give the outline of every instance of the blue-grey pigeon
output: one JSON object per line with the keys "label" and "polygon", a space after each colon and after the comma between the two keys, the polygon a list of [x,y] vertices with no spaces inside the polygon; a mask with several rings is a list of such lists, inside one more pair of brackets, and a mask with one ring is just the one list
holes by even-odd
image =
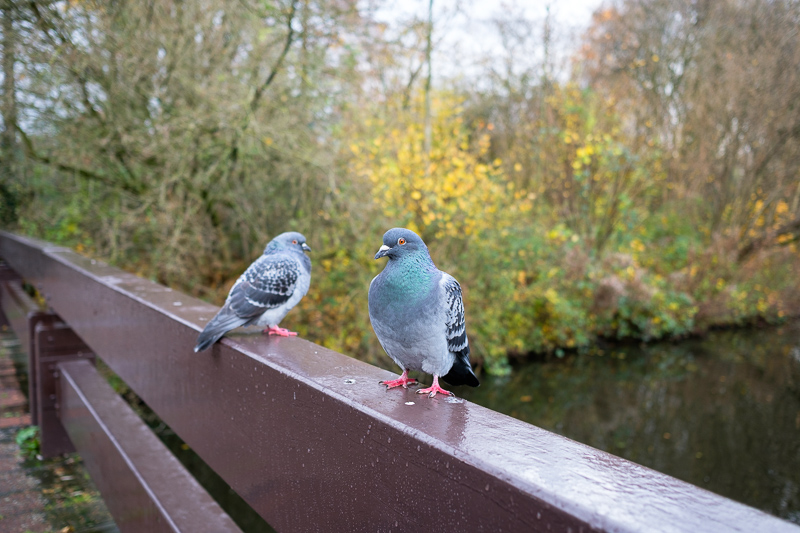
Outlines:
{"label": "blue-grey pigeon", "polygon": [[383,271],[371,281],[368,297],[370,321],[377,336],[386,353],[404,370],[400,378],[381,382],[391,388],[417,382],[407,376],[410,370],[426,372],[434,376],[432,386],[416,391],[434,397],[438,392],[448,396],[453,394],[441,388],[438,382],[439,377],[451,385],[479,386],[479,382],[470,365],[461,287],[452,276],[437,269],[423,240],[415,232],[402,228],[395,228],[386,232],[381,246],[374,258],[388,257],[388,261]]}
{"label": "blue-grey pigeon", "polygon": [[286,232],[277,236],[267,244],[262,256],[252,263],[233,285],[223,307],[209,322],[199,336],[194,351],[198,352],[204,350],[213,344],[227,332],[238,327],[253,325],[266,326],[265,334],[296,337],[297,333],[278,327],[280,322],[308,291],[310,283],[311,261],[304,252],[311,250],[302,234],[295,232]]}

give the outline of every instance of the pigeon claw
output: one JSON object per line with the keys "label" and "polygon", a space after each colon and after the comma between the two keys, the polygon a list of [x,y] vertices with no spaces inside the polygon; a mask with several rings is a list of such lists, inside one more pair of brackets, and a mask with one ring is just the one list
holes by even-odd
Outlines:
{"label": "pigeon claw", "polygon": [[417,394],[428,394],[428,398],[434,398],[438,392],[447,396],[454,396],[452,392],[445,390],[439,386],[438,380],[438,376],[434,376],[434,380],[432,386],[427,388],[416,390]]}
{"label": "pigeon claw", "polygon": [[416,384],[417,380],[412,378],[404,377],[397,378],[399,379],[382,381],[381,380],[380,384],[387,385],[387,389],[389,389],[400,386],[407,389],[409,384]]}
{"label": "pigeon claw", "polygon": [[387,385],[387,390],[396,387],[401,386],[404,388],[408,388],[408,384],[416,384],[417,380],[408,377],[408,369],[405,369],[400,377],[394,380],[385,380],[378,383]]}
{"label": "pigeon claw", "polygon": [[281,328],[276,326],[277,327],[270,327],[264,330],[263,329],[263,333],[267,333],[269,335],[276,335],[280,336],[285,337],[297,336],[298,334],[285,328]]}

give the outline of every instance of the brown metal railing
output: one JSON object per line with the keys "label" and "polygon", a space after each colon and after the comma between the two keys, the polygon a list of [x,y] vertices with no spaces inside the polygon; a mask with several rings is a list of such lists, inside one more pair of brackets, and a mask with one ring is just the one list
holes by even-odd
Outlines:
{"label": "brown metal railing", "polygon": [[[144,514],[173,531],[227,531],[235,527],[195,483],[193,497],[174,496],[193,481],[140,421],[116,414],[127,409],[85,360],[89,351],[99,357],[264,518],[279,531],[396,531],[429,529],[447,531],[800,531],[792,524],[681,481],[468,402],[452,403],[443,398],[431,400],[403,390],[385,391],[377,382],[393,374],[298,338],[278,338],[247,334],[228,336],[206,353],[192,353],[197,333],[217,309],[209,304],[55,246],[7,233],[0,233],[0,257],[40,291],[56,320],[82,343],[58,354],[71,362],[58,362],[39,373],[39,398],[50,393],[46,373],[54,374],[53,414],[83,457],[104,497],[120,504],[108,502],[114,516]],[[16,313],[7,281],[0,302],[7,316]],[[208,514],[227,519],[225,523],[206,522]],[[43,447],[54,432],[42,430]],[[138,496],[125,499],[118,494],[131,491]],[[151,531],[136,524],[130,531]]]}

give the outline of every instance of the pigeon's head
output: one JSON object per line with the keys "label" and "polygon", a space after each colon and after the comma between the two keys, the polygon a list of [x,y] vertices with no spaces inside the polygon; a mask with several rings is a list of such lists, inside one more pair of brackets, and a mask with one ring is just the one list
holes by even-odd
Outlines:
{"label": "pigeon's head", "polygon": [[286,232],[277,236],[270,241],[265,249],[265,253],[281,250],[296,250],[301,252],[306,251],[310,252],[311,248],[306,243],[306,238],[301,233],[295,232]]}
{"label": "pigeon's head", "polygon": [[385,233],[383,239],[383,244],[375,256],[375,260],[385,256],[390,259],[402,257],[420,251],[424,251],[427,255],[428,249],[424,242],[417,234],[410,230],[403,228],[393,228]]}

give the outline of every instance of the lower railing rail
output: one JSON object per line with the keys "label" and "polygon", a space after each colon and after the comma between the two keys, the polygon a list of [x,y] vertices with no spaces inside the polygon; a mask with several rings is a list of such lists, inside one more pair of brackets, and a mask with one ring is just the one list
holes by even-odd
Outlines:
{"label": "lower railing rail", "polygon": [[121,530],[144,532],[195,532],[206,531],[231,532],[240,530],[156,436],[96,371],[89,361],[71,361],[58,364],[60,391],[60,419],[75,446],[79,450],[87,469]]}

